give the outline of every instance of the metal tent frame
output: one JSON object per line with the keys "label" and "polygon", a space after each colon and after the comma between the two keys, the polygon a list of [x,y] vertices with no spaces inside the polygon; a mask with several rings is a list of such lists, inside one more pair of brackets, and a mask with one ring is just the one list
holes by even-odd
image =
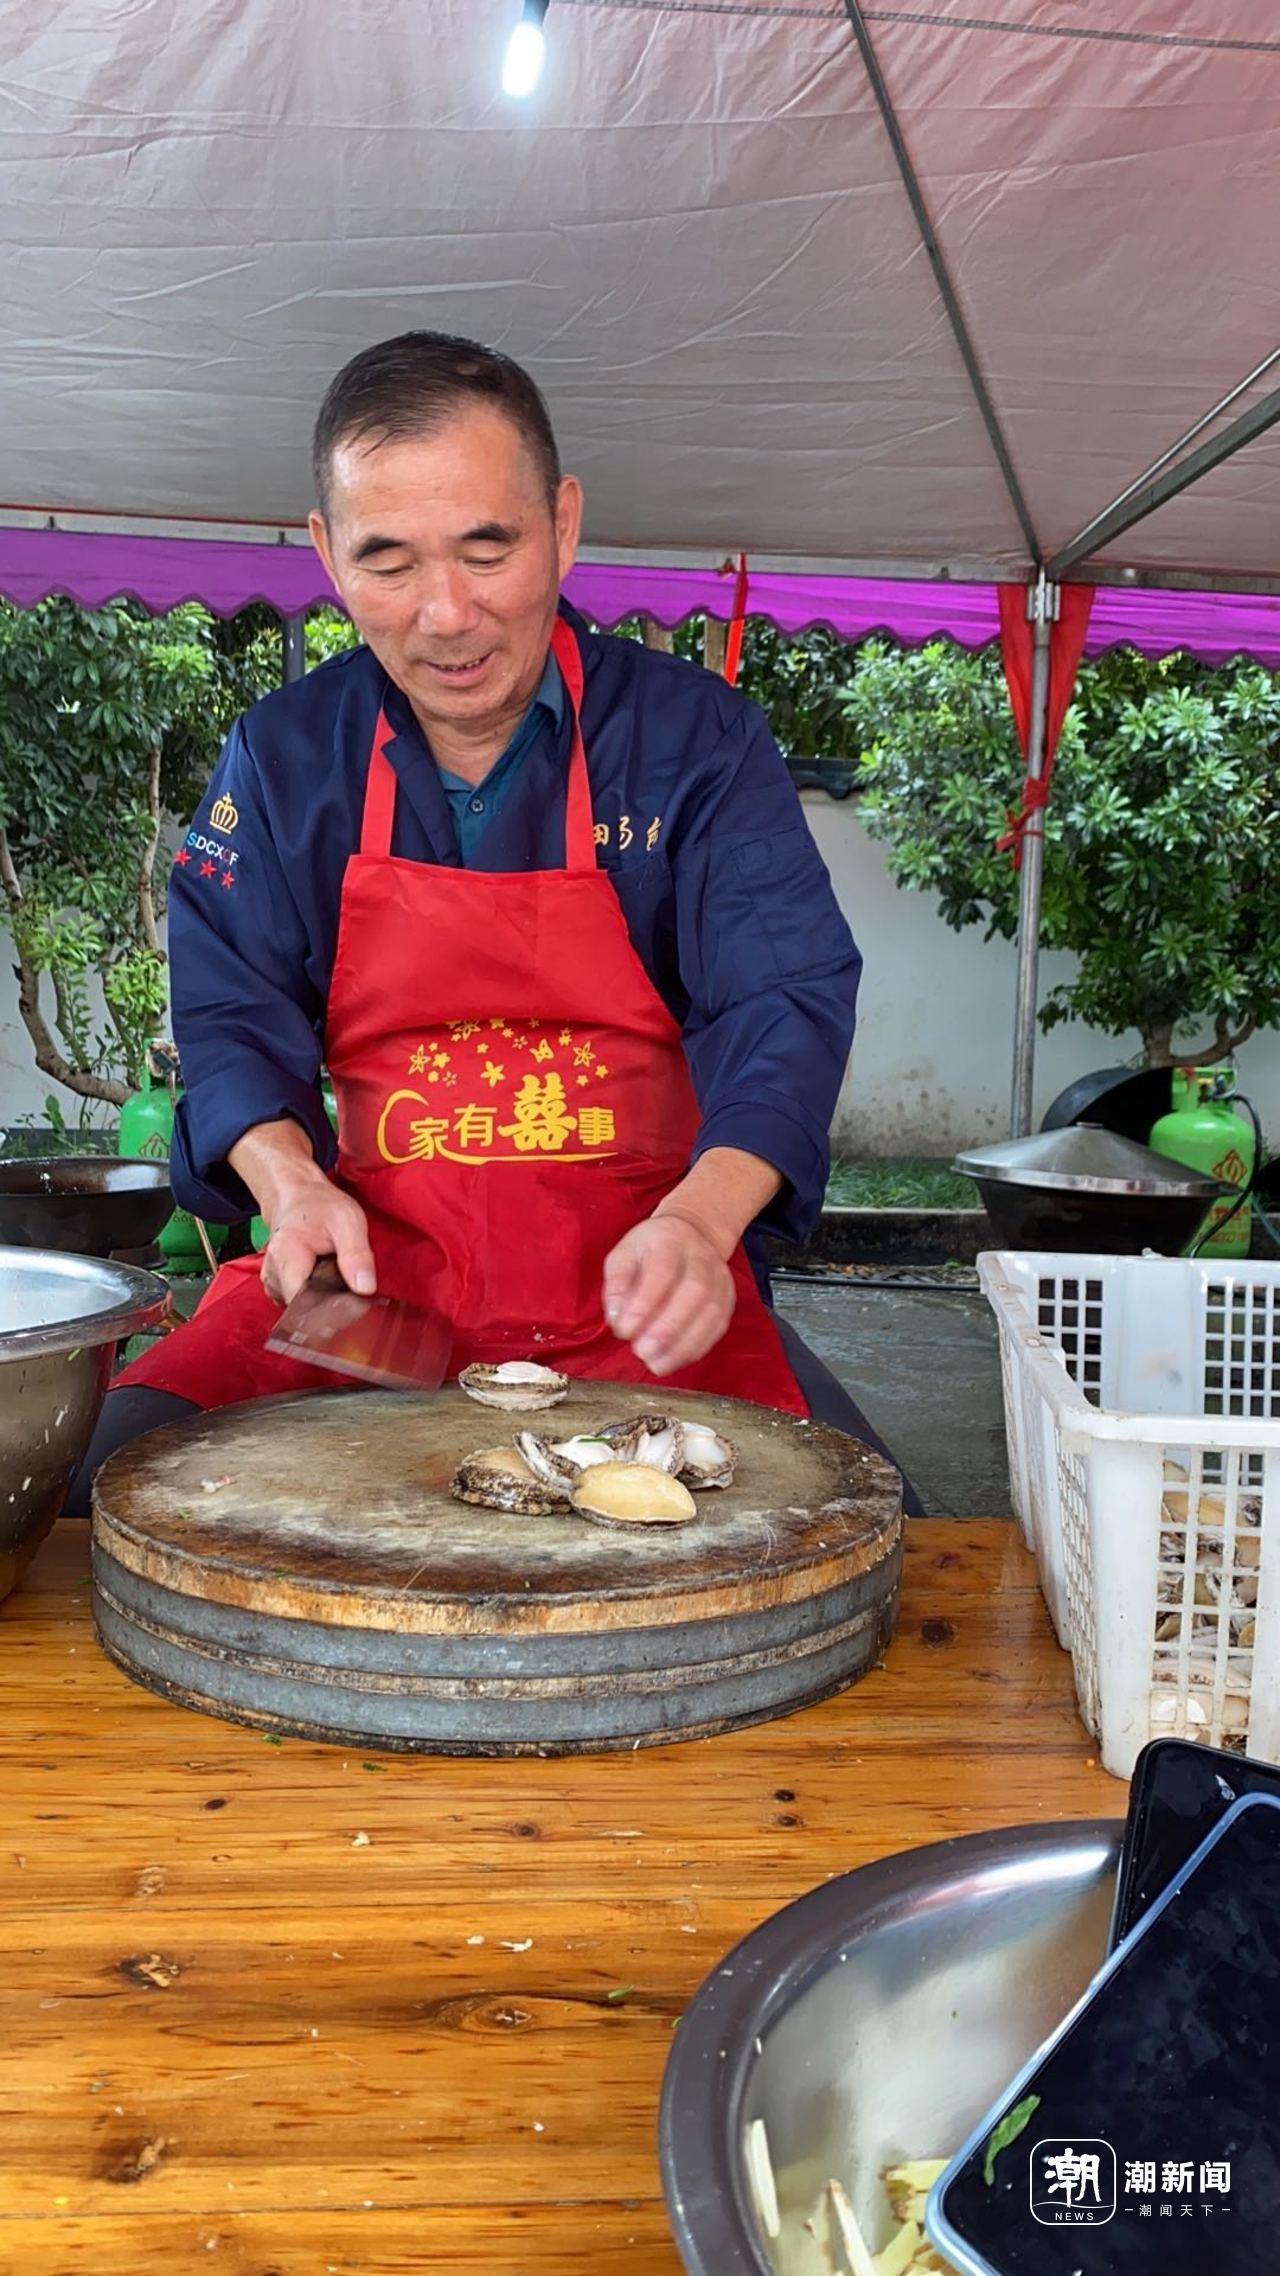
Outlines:
{"label": "metal tent frame", "polygon": [[[1026,611],[1033,627],[1033,660],[1026,775],[1030,782],[1042,780],[1045,769],[1051,635],[1059,585],[1069,574],[1086,583],[1116,576],[1089,556],[1129,531],[1280,423],[1280,387],[1260,398],[1203,441],[1197,440],[1280,360],[1280,348],[1255,367],[1046,562],[996,408],[880,65],[861,0],[844,0],[852,31],[966,376],[1031,559]],[[1031,1131],[1044,859],[1043,808],[1030,811],[1023,826],[1014,1018],[1010,1137],[1025,1136]],[[1280,592],[1280,579],[1266,585]]]}

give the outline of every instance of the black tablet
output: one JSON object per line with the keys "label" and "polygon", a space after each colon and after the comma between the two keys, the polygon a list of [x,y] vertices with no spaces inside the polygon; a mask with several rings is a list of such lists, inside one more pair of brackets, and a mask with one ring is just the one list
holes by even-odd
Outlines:
{"label": "black tablet", "polygon": [[1280,2266],[1280,1800],[1253,1795],[1232,1807],[939,2179],[928,2205],[930,2241],[965,2276],[1256,2276]]}
{"label": "black tablet", "polygon": [[1192,1741],[1169,1738],[1150,1742],[1140,1754],[1133,1774],[1108,1951],[1114,1951],[1200,1846],[1234,1801],[1251,1792],[1280,1796],[1280,1767],[1207,1748]]}

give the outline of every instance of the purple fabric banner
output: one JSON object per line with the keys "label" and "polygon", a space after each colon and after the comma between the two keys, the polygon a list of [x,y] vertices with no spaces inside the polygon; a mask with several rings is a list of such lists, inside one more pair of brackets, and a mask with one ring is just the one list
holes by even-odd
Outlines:
{"label": "purple fabric banner", "polygon": [[[993,586],[791,575],[749,571],[748,614],[767,618],[787,634],[822,625],[853,642],[881,630],[913,647],[940,633],[971,649],[999,637],[998,607]],[[737,565],[725,573],[632,565],[579,563],[566,583],[567,596],[598,622],[607,626],[632,613],[646,613],[670,627],[697,611],[728,619],[731,611]]]}
{"label": "purple fabric banner", "polygon": [[1154,659],[1184,650],[1207,664],[1220,664],[1244,656],[1275,669],[1280,667],[1280,596],[1131,588],[1098,587],[1095,592],[1084,654],[1092,658],[1117,645],[1127,645]]}
{"label": "purple fabric banner", "polygon": [[[319,561],[309,547],[232,541],[0,528],[0,595],[23,607],[57,591],[90,608],[127,594],[158,614],[194,598],[224,617],[260,600],[287,616],[335,597]],[[999,616],[994,585],[844,578],[752,572],[747,610],[792,633],[823,625],[851,643],[880,631],[912,646],[941,635],[974,649],[999,639]],[[1126,644],[1153,658],[1184,650],[1216,664],[1243,655],[1280,669],[1280,597],[1134,588],[1097,588],[1085,650],[1090,657]],[[583,562],[572,572],[565,589],[577,606],[605,627],[642,612],[671,627],[695,612],[728,618],[734,589],[734,573]]]}
{"label": "purple fabric banner", "polygon": [[219,540],[0,528],[0,594],[18,606],[29,606],[53,593],[63,593],[89,609],[115,598],[130,596],[158,615],[187,600],[199,600],[220,616],[231,616],[253,601],[265,601],[285,615],[337,598],[312,546],[272,545]]}

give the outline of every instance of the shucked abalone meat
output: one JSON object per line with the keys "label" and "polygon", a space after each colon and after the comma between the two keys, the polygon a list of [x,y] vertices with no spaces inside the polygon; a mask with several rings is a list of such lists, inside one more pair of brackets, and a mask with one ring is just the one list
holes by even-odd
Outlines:
{"label": "shucked abalone meat", "polygon": [[529,1516],[544,1514],[554,1506],[555,1497],[513,1446],[483,1449],[465,1458],[454,1474],[451,1490],[455,1498],[469,1504]]}
{"label": "shucked abalone meat", "polygon": [[478,1403],[512,1412],[530,1412],[556,1405],[567,1395],[570,1380],[564,1374],[533,1361],[506,1361],[495,1364],[476,1363],[461,1370],[458,1379],[461,1388]]}
{"label": "shucked abalone meat", "polygon": [[591,1522],[615,1525],[676,1525],[690,1522],[697,1514],[693,1495],[670,1471],[635,1462],[611,1461],[586,1470],[572,1498],[572,1507]]}
{"label": "shucked abalone meat", "polygon": [[516,1433],[513,1446],[486,1450],[460,1465],[453,1488],[460,1499],[517,1513],[540,1514],[557,1507],[602,1523],[686,1523],[697,1513],[692,1493],[729,1484],[734,1474],[737,1448],[708,1424],[684,1421],[659,1413],[646,1413],[557,1440],[527,1428]]}

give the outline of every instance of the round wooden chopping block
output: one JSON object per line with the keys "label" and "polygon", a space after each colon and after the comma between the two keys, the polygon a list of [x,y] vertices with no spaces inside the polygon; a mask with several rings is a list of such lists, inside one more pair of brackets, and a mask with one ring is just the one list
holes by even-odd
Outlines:
{"label": "round wooden chopping block", "polygon": [[538,1518],[461,1505],[448,1490],[458,1461],[527,1427],[557,1439],[655,1409],[652,1391],[584,1382],[551,1412],[510,1414],[482,1407],[453,1386],[421,1402],[383,1391],[288,1397],[224,1409],[153,1433],[111,1458],[96,1479],[93,1531],[94,1615],[104,1649],[134,1679],[180,1702],[232,1720],[365,1749],[477,1754],[593,1752],[689,1738],[791,1711],[851,1683],[879,1659],[893,1630],[901,1555],[901,1487],[895,1470],[839,1432],[741,1402],[663,1393],[663,1411],[709,1422],[738,1446],[735,1484],[698,1493],[698,1519],[678,1528],[595,1527],[565,1506]]}

